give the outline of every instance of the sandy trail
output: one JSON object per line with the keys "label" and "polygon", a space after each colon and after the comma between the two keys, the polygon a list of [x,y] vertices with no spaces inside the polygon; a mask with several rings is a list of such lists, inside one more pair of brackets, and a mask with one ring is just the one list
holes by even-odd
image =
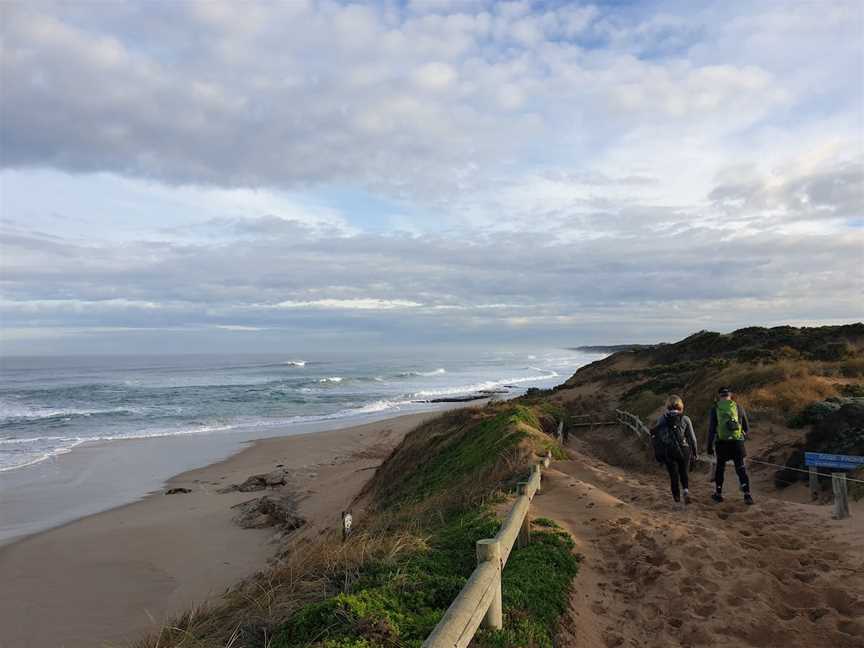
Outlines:
{"label": "sandy trail", "polygon": [[864,648],[864,509],[853,510],[853,518],[843,521],[830,520],[830,507],[786,502],[757,491],[757,505],[748,508],[742,501],[729,466],[726,503],[712,503],[706,474],[694,473],[691,485],[694,501],[684,512],[673,508],[665,472],[618,469],[590,455],[586,444],[575,438],[570,445],[571,460],[554,462],[531,514],[553,518],[571,532],[584,559],[571,601],[571,611],[564,623],[559,644],[582,648],[687,646],[809,648],[822,645],[834,648]]}

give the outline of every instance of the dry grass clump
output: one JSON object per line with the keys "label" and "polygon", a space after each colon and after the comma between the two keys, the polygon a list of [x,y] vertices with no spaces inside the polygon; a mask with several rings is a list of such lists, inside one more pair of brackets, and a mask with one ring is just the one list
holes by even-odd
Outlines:
{"label": "dry grass clump", "polygon": [[379,565],[398,565],[403,556],[428,550],[427,537],[416,522],[398,530],[387,529],[393,521],[373,518],[368,524],[372,529],[354,534],[349,542],[343,543],[338,533],[332,531],[315,540],[301,543],[279,556],[272,568],[258,574],[227,593],[220,604],[191,607],[163,626],[160,631],[131,643],[130,648],[243,648],[249,646],[270,647],[281,626],[297,611],[307,605],[348,590],[361,574],[363,566],[373,562]]}

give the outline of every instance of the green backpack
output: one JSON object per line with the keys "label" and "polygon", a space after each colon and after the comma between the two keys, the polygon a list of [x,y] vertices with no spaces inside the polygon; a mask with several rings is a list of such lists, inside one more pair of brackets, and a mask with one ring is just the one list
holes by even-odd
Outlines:
{"label": "green backpack", "polygon": [[744,438],[743,430],[740,422],[737,405],[734,401],[722,399],[716,402],[717,422],[717,436],[720,441],[743,440]]}

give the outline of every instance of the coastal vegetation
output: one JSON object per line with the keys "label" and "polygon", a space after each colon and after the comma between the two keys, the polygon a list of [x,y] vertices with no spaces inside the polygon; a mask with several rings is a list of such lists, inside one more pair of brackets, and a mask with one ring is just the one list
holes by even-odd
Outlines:
{"label": "coastal vegetation", "polygon": [[[546,429],[553,428],[555,417],[564,415],[563,408],[546,402],[534,405],[510,402],[455,410],[430,421],[409,433],[379,469],[358,498],[357,507],[365,510],[355,531],[344,544],[335,532],[314,540],[288,544],[269,570],[228,593],[221,604],[185,613],[157,634],[135,643],[136,648],[221,646],[283,648],[364,648],[374,646],[420,646],[467,580],[475,565],[475,541],[496,534],[500,524],[497,513],[540,455],[562,452]],[[500,648],[523,646],[551,647],[559,617],[566,607],[578,563],[571,538],[548,519],[534,522],[531,544],[512,553],[503,577],[504,631],[481,631],[476,645]]]}
{"label": "coastal vegetation", "polygon": [[807,328],[785,326],[772,328],[750,327],[727,334],[701,331],[673,344],[666,344],[615,354],[581,369],[558,390],[575,390],[583,393],[603,393],[606,397],[618,401],[620,407],[644,417],[655,414],[667,394],[675,392],[683,396],[689,410],[700,416],[708,412],[718,387],[725,384],[732,387],[752,414],[777,423],[786,423],[814,403],[830,397],[846,397],[859,391],[864,373],[864,324]]}

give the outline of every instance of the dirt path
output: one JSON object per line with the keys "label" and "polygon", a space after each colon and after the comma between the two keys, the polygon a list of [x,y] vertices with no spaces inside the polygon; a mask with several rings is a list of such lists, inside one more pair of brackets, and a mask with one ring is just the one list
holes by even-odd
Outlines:
{"label": "dirt path", "polygon": [[831,521],[829,507],[795,504],[757,493],[757,505],[748,508],[739,498],[732,473],[725,504],[713,504],[706,475],[695,474],[691,486],[695,501],[684,511],[674,510],[665,477],[659,472],[625,471],[593,458],[577,439],[571,445],[571,461],[557,461],[544,478],[544,492],[534,502],[531,514],[553,518],[571,532],[584,559],[571,601],[571,613],[564,623],[559,645],[580,648],[702,646],[737,648],[744,646],[795,648],[864,648],[864,510],[854,511],[852,520]]}

